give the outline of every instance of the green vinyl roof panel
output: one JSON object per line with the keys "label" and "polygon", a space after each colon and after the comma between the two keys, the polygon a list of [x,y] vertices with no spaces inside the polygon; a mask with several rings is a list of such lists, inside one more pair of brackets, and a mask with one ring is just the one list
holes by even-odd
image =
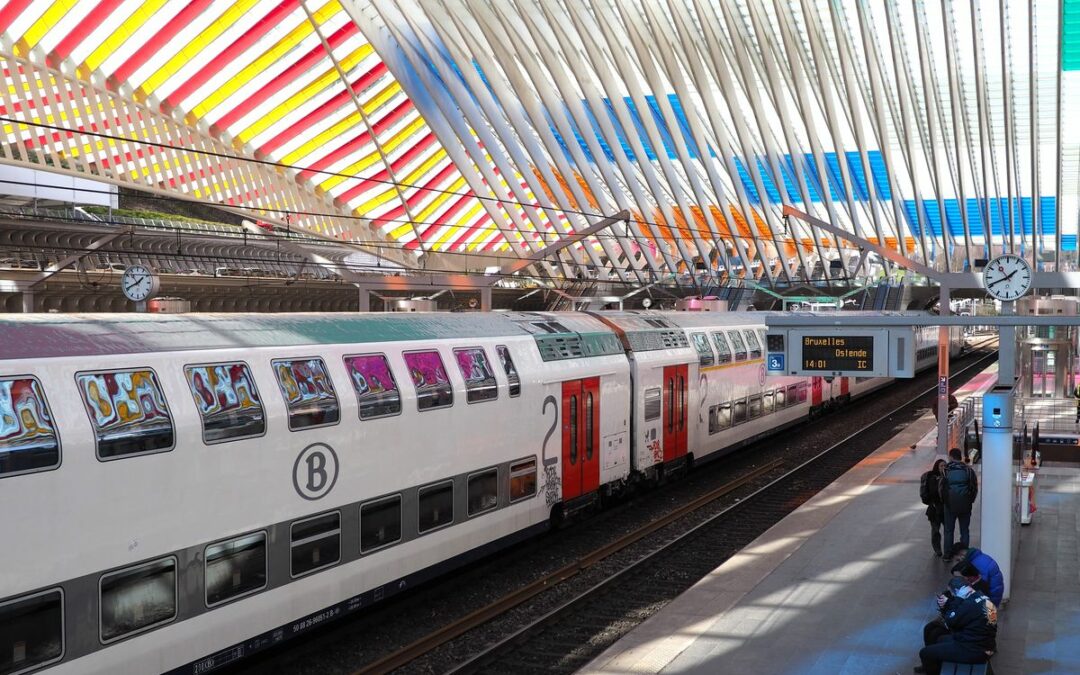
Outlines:
{"label": "green vinyl roof panel", "polygon": [[498,314],[478,313],[378,313],[343,314],[219,314],[149,315],[131,314],[97,315],[10,315],[0,320],[0,360],[149,352],[390,342],[396,341],[519,336],[530,335],[522,327]]}

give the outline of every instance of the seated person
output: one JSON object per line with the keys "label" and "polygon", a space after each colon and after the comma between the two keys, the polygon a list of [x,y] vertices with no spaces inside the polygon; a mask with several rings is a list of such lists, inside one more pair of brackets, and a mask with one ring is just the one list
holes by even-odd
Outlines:
{"label": "seated person", "polygon": [[958,663],[977,664],[986,663],[996,650],[997,609],[987,597],[973,588],[962,577],[954,577],[949,583],[947,590],[937,598],[940,617],[924,627],[924,647],[919,653],[921,664],[915,667],[913,672],[940,675],[941,664],[946,661]]}
{"label": "seated person", "polygon": [[972,547],[965,549],[959,549],[957,553],[963,557],[951,569],[953,574],[960,574],[968,580],[969,584],[987,596],[995,606],[1000,607],[1004,590],[1004,578],[999,566],[994,559],[977,548]]}

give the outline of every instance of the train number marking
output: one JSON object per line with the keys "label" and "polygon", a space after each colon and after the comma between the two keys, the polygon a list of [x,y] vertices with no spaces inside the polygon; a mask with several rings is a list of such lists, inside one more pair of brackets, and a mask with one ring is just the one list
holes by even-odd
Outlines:
{"label": "train number marking", "polygon": [[559,417],[559,409],[557,399],[552,395],[548,395],[544,400],[542,406],[542,416],[546,416],[546,411],[550,402],[555,412],[550,428],[545,436],[542,447],[542,461],[544,466],[551,465],[557,463],[558,457],[547,458],[546,451],[546,447],[550,438],[557,429]]}
{"label": "train number marking", "polygon": [[293,470],[293,481],[296,492],[304,499],[313,501],[320,499],[330,492],[334,486],[338,477],[339,469],[339,463],[335,451],[329,446],[323,443],[313,443],[305,448],[297,457]]}
{"label": "train number marking", "polygon": [[709,388],[709,383],[707,375],[704,373],[700,373],[699,382],[699,423],[704,424],[705,420],[703,412],[707,403]]}

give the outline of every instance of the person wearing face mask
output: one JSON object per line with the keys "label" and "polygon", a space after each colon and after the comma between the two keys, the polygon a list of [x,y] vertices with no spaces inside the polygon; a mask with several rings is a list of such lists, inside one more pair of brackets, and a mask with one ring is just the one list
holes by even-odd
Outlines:
{"label": "person wearing face mask", "polygon": [[953,577],[945,592],[938,596],[939,617],[924,627],[924,647],[919,651],[920,665],[914,667],[914,672],[940,675],[942,662],[972,664],[986,663],[996,650],[997,608],[987,597],[970,586],[963,577]]}

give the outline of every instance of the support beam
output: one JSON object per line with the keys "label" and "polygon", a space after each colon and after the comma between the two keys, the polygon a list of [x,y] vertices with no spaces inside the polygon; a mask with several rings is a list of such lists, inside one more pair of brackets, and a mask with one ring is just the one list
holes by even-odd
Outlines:
{"label": "support beam", "polygon": [[606,217],[589,226],[570,235],[561,238],[555,243],[533,252],[517,261],[503,265],[500,269],[501,275],[511,275],[521,271],[551,255],[607,228],[618,221],[628,222],[631,217],[629,210],[622,210],[614,215]]}

